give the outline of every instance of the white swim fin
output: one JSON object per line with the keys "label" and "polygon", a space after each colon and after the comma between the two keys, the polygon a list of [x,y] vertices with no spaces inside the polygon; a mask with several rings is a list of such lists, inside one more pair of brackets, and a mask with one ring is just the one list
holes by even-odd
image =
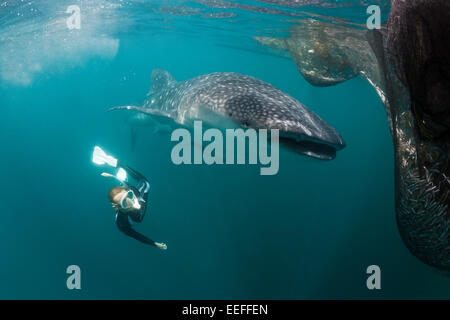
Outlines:
{"label": "white swim fin", "polygon": [[94,149],[92,161],[96,164],[100,165],[107,164],[113,167],[116,167],[117,165],[118,160],[115,158],[111,156],[106,154],[100,147],[96,146]]}

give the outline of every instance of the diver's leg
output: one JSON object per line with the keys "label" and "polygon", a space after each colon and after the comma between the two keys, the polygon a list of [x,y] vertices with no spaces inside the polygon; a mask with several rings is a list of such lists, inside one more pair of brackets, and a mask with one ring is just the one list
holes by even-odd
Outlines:
{"label": "diver's leg", "polygon": [[137,171],[119,161],[118,162],[118,167],[121,167],[137,181],[143,181],[143,180],[147,181],[147,179],[141,174]]}

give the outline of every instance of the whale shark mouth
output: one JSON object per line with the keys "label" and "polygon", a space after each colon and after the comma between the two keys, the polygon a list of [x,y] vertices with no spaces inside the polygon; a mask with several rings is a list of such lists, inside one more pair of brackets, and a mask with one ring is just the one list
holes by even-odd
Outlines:
{"label": "whale shark mouth", "polygon": [[336,152],[344,147],[342,146],[334,145],[326,142],[318,140],[302,139],[295,138],[291,136],[280,136],[280,144],[293,152],[302,154],[322,160],[333,160],[336,156]]}

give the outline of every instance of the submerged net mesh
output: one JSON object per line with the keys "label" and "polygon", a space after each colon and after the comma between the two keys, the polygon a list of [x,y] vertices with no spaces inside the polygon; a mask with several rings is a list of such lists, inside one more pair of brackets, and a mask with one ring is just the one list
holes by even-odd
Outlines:
{"label": "submerged net mesh", "polygon": [[414,114],[419,131],[424,138],[443,141],[447,143],[450,139],[450,0],[392,0],[392,7],[388,25],[388,36],[387,41],[388,57],[398,77],[409,90],[411,97],[411,109]]}
{"label": "submerged net mesh", "polygon": [[423,262],[450,273],[450,147],[450,122],[450,0],[392,0],[391,10],[385,33],[375,32],[369,36],[369,41],[375,52],[383,73],[387,99],[392,121],[392,132],[395,146],[396,170],[396,213],[399,230],[403,240],[410,251]]}

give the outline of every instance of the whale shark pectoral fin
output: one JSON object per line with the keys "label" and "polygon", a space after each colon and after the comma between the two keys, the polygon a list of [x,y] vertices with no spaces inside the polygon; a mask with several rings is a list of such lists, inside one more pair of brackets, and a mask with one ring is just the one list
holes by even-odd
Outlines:
{"label": "whale shark pectoral fin", "polygon": [[287,43],[286,45],[285,39],[281,38],[270,37],[260,36],[256,36],[252,38],[260,44],[269,47],[273,49],[284,50],[288,50]]}
{"label": "whale shark pectoral fin", "polygon": [[170,83],[175,82],[175,80],[171,74],[167,71],[162,69],[155,69],[152,71],[151,78],[151,86],[150,90],[147,95],[150,95],[154,93],[162,90],[170,84]]}
{"label": "whale shark pectoral fin", "polygon": [[117,107],[109,108],[108,112],[118,110],[130,110],[143,113],[152,116],[156,118],[168,118],[173,120],[174,119],[173,114],[170,113],[162,110],[157,109],[153,109],[135,106],[121,106]]}

